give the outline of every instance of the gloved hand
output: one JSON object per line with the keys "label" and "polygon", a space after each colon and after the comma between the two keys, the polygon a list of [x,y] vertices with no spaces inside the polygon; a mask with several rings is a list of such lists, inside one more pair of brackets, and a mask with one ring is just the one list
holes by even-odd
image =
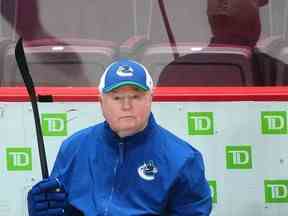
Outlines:
{"label": "gloved hand", "polygon": [[41,181],[36,184],[32,188],[28,193],[27,202],[28,200],[28,208],[29,216],[64,216],[65,214],[64,210],[68,205],[67,194],[58,179],[54,178],[49,178]]}

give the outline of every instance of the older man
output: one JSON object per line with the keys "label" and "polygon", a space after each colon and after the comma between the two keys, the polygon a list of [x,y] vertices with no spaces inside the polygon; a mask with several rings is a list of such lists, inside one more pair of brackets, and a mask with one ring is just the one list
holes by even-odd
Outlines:
{"label": "older man", "polygon": [[74,134],[63,143],[58,154],[51,176],[35,185],[29,192],[28,197],[29,212],[30,216],[47,215],[56,215],[115,216],[147,216],[167,214],[173,216],[209,216],[211,209],[211,196],[208,184],[205,177],[203,160],[199,151],[157,124],[151,111],[153,83],[151,78],[144,66],[134,61],[125,59],[114,62],[108,67],[102,76],[99,87],[101,93],[100,102],[103,114],[106,121],[82,130]]}

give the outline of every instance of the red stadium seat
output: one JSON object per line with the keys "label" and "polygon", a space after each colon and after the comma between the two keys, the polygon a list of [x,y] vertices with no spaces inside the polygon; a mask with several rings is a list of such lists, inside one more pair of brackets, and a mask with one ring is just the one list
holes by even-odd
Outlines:
{"label": "red stadium seat", "polygon": [[254,84],[254,78],[253,67],[251,59],[252,52],[249,47],[231,46],[220,46],[214,47],[202,46],[198,44],[189,43],[179,44],[178,43],[177,50],[181,56],[177,59],[173,60],[173,50],[166,44],[152,46],[145,51],[143,61],[150,70],[154,79],[158,86],[249,86]]}
{"label": "red stadium seat", "polygon": [[[42,40],[28,41],[24,43],[26,57],[30,71],[36,85],[41,86],[97,86],[100,78],[106,66],[114,60],[116,51],[115,44],[109,41],[70,39],[64,39],[60,42],[59,39],[40,39]],[[17,68],[14,53],[14,49],[15,45],[11,45],[6,52],[4,68],[4,75],[2,85],[11,86],[23,85],[22,79],[20,73]]]}

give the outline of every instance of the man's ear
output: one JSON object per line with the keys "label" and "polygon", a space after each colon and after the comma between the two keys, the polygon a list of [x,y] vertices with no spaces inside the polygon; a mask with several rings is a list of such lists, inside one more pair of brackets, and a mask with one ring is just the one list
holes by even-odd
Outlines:
{"label": "man's ear", "polygon": [[102,109],[103,101],[103,97],[100,93],[99,98],[99,102]]}
{"label": "man's ear", "polygon": [[154,96],[154,90],[151,90],[151,99],[153,102]]}

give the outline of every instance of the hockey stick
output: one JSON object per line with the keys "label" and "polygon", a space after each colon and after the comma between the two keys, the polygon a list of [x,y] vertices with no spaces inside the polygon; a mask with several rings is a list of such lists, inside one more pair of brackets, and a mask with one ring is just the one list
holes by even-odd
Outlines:
{"label": "hockey stick", "polygon": [[21,37],[17,42],[15,49],[15,55],[16,61],[27,90],[29,95],[32,106],[33,113],[35,122],[38,147],[42,175],[43,179],[49,177],[47,162],[44,144],[40,120],[38,107],[37,104],[37,98],[33,81],[31,76],[29,72],[29,70],[26,59],[23,46],[23,40]]}

